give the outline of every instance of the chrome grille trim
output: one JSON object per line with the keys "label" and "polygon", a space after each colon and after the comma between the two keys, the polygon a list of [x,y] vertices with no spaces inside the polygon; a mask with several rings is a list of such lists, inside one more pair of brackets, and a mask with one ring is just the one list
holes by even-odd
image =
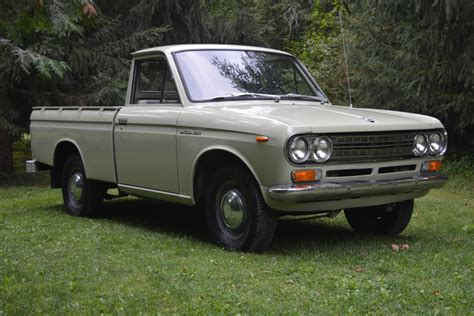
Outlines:
{"label": "chrome grille trim", "polygon": [[[340,134],[333,134],[328,135],[331,139],[333,143],[333,152],[332,156],[328,162],[355,162],[401,160],[415,157],[412,152],[413,148],[413,140],[418,131],[403,131],[401,132],[362,133]],[[309,139],[313,139],[312,135]]]}

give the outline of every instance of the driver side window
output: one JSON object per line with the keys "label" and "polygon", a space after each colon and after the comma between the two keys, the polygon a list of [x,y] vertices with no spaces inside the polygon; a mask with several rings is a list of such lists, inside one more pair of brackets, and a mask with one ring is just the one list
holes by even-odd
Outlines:
{"label": "driver side window", "polygon": [[135,82],[133,92],[133,104],[150,104],[173,103],[179,103],[179,99],[177,90],[170,70],[165,59],[153,59],[151,60],[140,60],[136,62]]}

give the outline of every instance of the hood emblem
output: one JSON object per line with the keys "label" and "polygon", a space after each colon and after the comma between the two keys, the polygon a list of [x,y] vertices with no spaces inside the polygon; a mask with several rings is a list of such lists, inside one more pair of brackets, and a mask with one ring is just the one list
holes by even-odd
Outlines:
{"label": "hood emblem", "polygon": [[366,117],[362,116],[359,118],[369,123],[375,123],[377,122],[373,119]]}

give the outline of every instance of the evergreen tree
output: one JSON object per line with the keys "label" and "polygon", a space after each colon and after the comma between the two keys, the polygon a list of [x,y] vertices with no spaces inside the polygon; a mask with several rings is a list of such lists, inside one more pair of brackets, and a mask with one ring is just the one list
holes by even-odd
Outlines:
{"label": "evergreen tree", "polygon": [[402,0],[390,1],[364,1],[355,2],[351,28],[353,37],[351,53],[351,63],[355,77],[355,93],[357,106],[365,106],[406,111],[432,115],[442,120],[450,135],[450,150],[472,149],[474,141],[474,50],[474,1],[442,0],[438,1],[420,0],[407,2]]}
{"label": "evergreen tree", "polygon": [[[130,54],[139,49],[156,46],[175,41],[198,41],[207,34],[199,29],[201,14],[195,1],[143,1],[101,1],[101,8],[91,0],[75,0],[69,1],[51,0],[21,1],[3,1],[0,16],[0,135],[4,139],[1,144],[11,143],[11,136],[17,136],[27,130],[32,107],[53,105],[70,106],[107,105],[123,104],[130,64]],[[0,172],[11,172],[11,146],[2,149],[5,164],[0,162]]]}
{"label": "evergreen tree", "polygon": [[351,71],[354,81],[355,105],[410,111],[432,115],[441,119],[449,130],[451,143],[466,148],[472,147],[474,136],[473,56],[474,52],[474,3],[458,0],[376,1],[350,1],[351,15],[341,0],[238,0],[234,1],[216,0],[68,0],[0,0],[0,139],[0,171],[11,171],[11,140],[27,130],[32,107],[54,105],[68,106],[109,105],[123,105],[132,51],[167,44],[190,43],[224,43],[254,45],[289,50],[304,62],[334,103],[346,104],[347,93],[338,20],[339,11],[343,13],[346,25]]}
{"label": "evergreen tree", "polygon": [[330,1],[320,1],[314,4],[307,10],[300,14],[300,22],[302,25],[299,32],[299,37],[289,38],[285,41],[287,49],[299,58],[306,66],[333,104],[339,104],[348,105],[348,92],[343,53],[341,31],[339,21],[339,12],[344,16],[348,16],[349,11],[344,3],[339,0],[334,0]]}

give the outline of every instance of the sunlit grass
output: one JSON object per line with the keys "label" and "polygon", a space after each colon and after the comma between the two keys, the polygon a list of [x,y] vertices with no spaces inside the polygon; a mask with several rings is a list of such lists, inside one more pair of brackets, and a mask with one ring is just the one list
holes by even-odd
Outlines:
{"label": "sunlit grass", "polygon": [[[415,214],[408,229],[398,238],[357,235],[350,230],[343,217],[316,221],[280,222],[275,240],[269,252],[259,255],[224,251],[211,243],[197,213],[192,209],[137,199],[123,199],[106,203],[106,217],[98,219],[76,218],[64,213],[59,191],[42,186],[2,187],[0,193],[0,314],[72,313],[76,314],[157,312],[173,313],[421,313],[469,314],[474,312],[474,241],[473,187],[465,187],[463,179],[453,179],[446,188],[436,191],[417,201]],[[408,243],[409,250],[393,252],[391,243]]]}
{"label": "sunlit grass", "polygon": [[[268,252],[263,254],[248,254],[225,251],[211,243],[199,213],[195,209],[132,198],[105,202],[105,217],[96,219],[71,217],[64,212],[60,192],[47,187],[47,174],[34,176],[21,174],[8,179],[0,187],[0,315],[35,314],[131,314],[144,313],[215,314],[274,314],[278,313],[307,314],[474,314],[474,191],[471,173],[456,162],[448,162],[447,169],[452,179],[446,187],[416,201],[415,212],[409,227],[399,238],[393,238],[353,234],[342,214],[334,219],[279,222],[274,242]],[[16,160],[28,158],[28,148],[17,145]],[[409,249],[396,252],[390,247],[394,244],[408,244]]]}

